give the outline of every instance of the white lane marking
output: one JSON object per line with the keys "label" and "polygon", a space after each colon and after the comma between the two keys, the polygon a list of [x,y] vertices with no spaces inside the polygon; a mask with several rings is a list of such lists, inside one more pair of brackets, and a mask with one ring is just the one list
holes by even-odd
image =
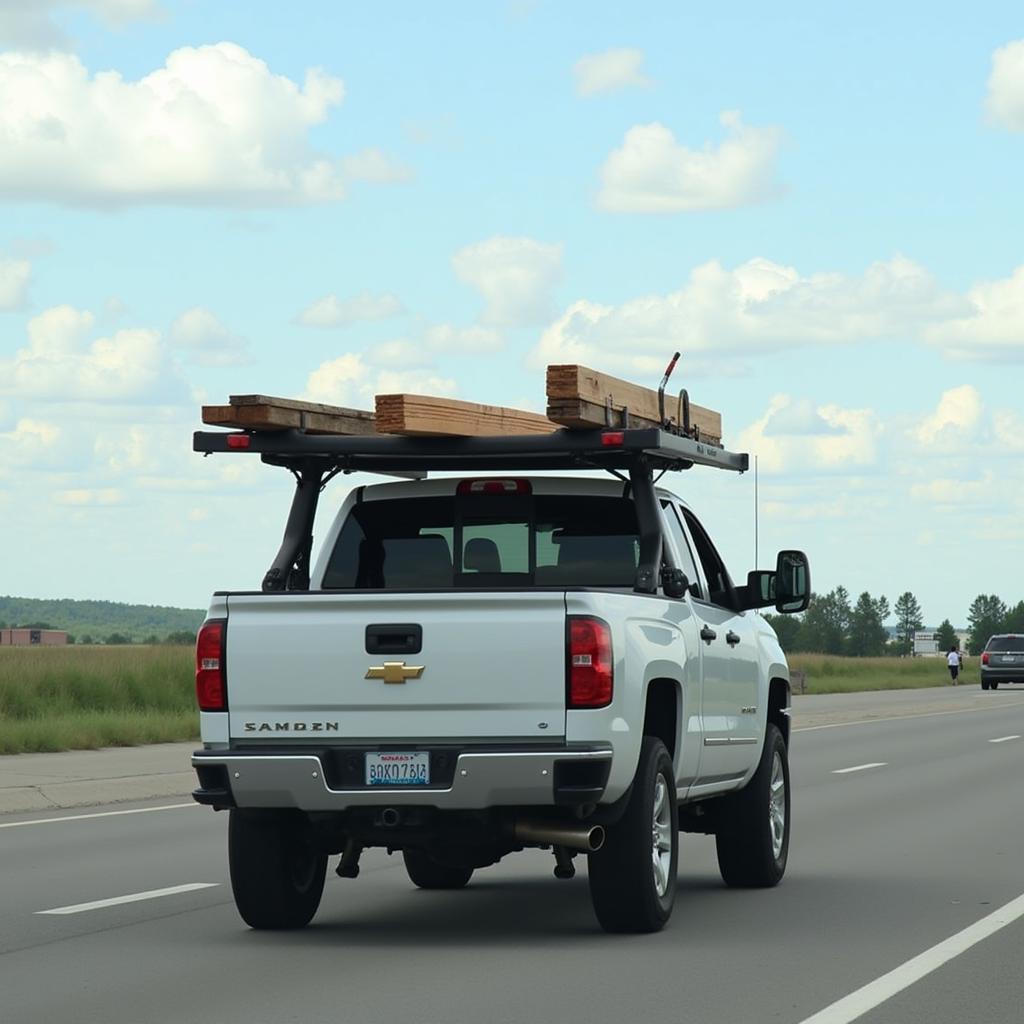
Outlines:
{"label": "white lane marking", "polygon": [[845,774],[886,766],[888,763],[880,762],[875,763],[869,763],[837,770],[833,770],[832,774]]}
{"label": "white lane marking", "polygon": [[182,893],[216,887],[220,883],[190,883],[177,886],[126,895],[112,898],[56,908],[35,912],[42,915],[61,915],[74,914],[119,905],[159,898]]}
{"label": "white lane marking", "polygon": [[804,1020],[800,1024],[848,1024],[883,1003],[988,937],[1024,916],[1024,896],[1023,894],[970,926]]}
{"label": "white lane marking", "polygon": [[994,744],[1001,743],[1014,740],[1021,739],[1021,735],[1015,734],[1014,735],[1010,735],[992,739],[989,740],[989,742]]}
{"label": "white lane marking", "polygon": [[1014,701],[980,707],[968,708],[945,711],[917,713],[879,717],[867,719],[810,726],[794,727],[793,732],[815,731],[861,725],[874,724],[880,722],[899,721],[903,720],[987,711],[1011,707],[1022,707],[1022,702]]}
{"label": "white lane marking", "polygon": [[83,820],[128,815],[147,813],[167,810],[201,806],[193,802],[179,804],[93,813],[4,823],[0,823],[0,829],[59,822]]}

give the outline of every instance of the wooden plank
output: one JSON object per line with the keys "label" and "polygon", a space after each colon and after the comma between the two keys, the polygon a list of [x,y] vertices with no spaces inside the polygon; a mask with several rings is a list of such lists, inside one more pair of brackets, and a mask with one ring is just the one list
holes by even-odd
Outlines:
{"label": "wooden plank", "polygon": [[547,434],[559,429],[558,425],[541,415],[520,410],[437,397],[405,394],[376,395],[376,419],[378,432],[409,435],[478,437],[489,436],[533,434]]}
{"label": "wooden plank", "polygon": [[[576,428],[604,427],[606,399],[610,398],[615,412],[628,407],[631,425],[638,426],[659,426],[658,398],[656,390],[645,388],[576,364],[554,364],[547,367],[548,418],[561,425]],[[722,443],[721,414],[690,402],[690,423],[699,429],[702,437],[713,443]],[[678,390],[665,392],[665,415],[671,423],[678,425]]]}
{"label": "wooden plank", "polygon": [[205,424],[239,429],[258,430],[302,429],[314,434],[371,435],[376,434],[373,413],[326,406],[321,408],[337,408],[336,413],[303,410],[272,405],[229,405],[225,406],[203,406],[202,411],[202,420]]}

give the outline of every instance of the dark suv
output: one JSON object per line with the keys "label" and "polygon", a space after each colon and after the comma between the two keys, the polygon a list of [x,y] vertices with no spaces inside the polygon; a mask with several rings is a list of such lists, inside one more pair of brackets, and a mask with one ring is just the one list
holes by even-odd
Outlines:
{"label": "dark suv", "polygon": [[1015,683],[1024,683],[1024,635],[1016,634],[1001,634],[990,637],[981,656],[981,686],[983,690],[996,689],[1000,682]]}

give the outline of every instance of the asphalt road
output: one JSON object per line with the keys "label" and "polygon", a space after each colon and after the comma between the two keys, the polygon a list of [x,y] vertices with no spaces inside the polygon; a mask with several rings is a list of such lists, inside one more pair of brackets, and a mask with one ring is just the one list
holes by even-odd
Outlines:
{"label": "asphalt road", "polygon": [[[608,937],[597,928],[589,904],[584,868],[571,883],[553,880],[551,855],[530,851],[479,873],[464,892],[427,894],[409,884],[399,858],[372,851],[358,880],[329,879],[321,910],[308,930],[287,934],[250,932],[235,915],[226,870],[226,816],[189,805],[125,814],[125,806],[0,818],[0,1020],[1,1024],[157,1022],[400,1022],[631,1022],[839,1024],[855,1019],[871,1024],[1018,1024],[1024,1017],[1024,987],[1019,964],[1024,930],[1024,870],[1024,691],[999,692],[985,711],[951,706],[937,714],[805,728],[793,736],[794,827],[788,876],[777,890],[728,891],[719,880],[712,839],[683,836],[676,910],[667,930],[654,936]],[[111,899],[197,885],[206,886],[110,905]],[[877,980],[896,970],[883,992]]]}

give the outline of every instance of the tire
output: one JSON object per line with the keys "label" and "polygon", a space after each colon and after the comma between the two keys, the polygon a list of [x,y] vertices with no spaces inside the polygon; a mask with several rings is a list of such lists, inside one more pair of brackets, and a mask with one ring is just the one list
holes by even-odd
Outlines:
{"label": "tire", "polygon": [[429,890],[451,890],[466,887],[473,874],[473,868],[453,867],[435,861],[424,851],[417,849],[405,849],[402,854],[409,879],[419,888]]}
{"label": "tire", "polygon": [[998,688],[998,681],[996,680],[992,680],[989,685],[990,685],[990,689],[995,690]]}
{"label": "tire", "polygon": [[780,882],[786,870],[791,824],[790,783],[787,747],[780,731],[773,723],[768,723],[761,759],[755,774],[743,790],[727,798],[728,804],[722,808],[723,816],[716,835],[718,862],[723,881],[731,887],[772,887]]}
{"label": "tire", "polygon": [[604,931],[616,933],[646,933],[661,930],[671,915],[675,896],[678,855],[678,815],[673,765],[662,740],[645,735],[631,794],[623,817],[608,829],[603,848],[588,856],[589,889],[596,917]]}
{"label": "tire", "polygon": [[981,690],[989,690],[990,686],[990,682],[986,678],[982,677],[981,682]]}
{"label": "tire", "polygon": [[302,816],[289,814],[251,815],[233,808],[230,812],[228,853],[232,889],[237,909],[243,920],[254,929],[296,929],[306,926],[317,911],[322,896],[328,855],[319,853],[310,842]]}

